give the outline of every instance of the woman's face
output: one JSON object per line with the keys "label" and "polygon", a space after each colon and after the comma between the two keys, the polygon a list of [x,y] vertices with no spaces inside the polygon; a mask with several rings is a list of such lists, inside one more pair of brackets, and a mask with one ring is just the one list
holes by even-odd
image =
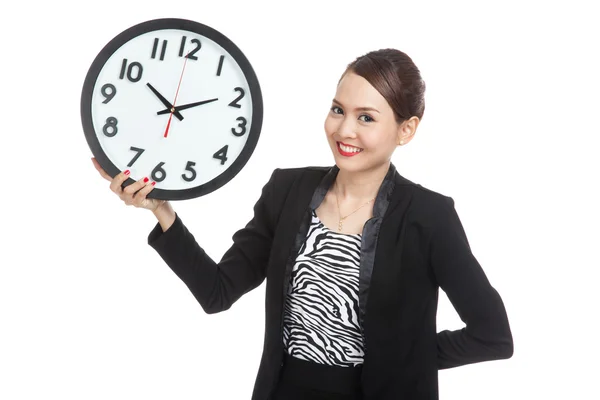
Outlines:
{"label": "woman's face", "polygon": [[349,70],[339,84],[330,110],[324,124],[327,139],[333,152],[336,164],[341,169],[355,171],[372,169],[386,163],[390,160],[399,140],[400,125],[396,121],[393,111],[385,99],[367,80]]}

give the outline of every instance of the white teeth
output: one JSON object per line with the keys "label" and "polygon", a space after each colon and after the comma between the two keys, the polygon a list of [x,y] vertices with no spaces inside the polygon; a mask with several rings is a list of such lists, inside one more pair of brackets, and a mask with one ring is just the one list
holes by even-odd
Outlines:
{"label": "white teeth", "polygon": [[353,153],[362,151],[362,149],[357,148],[353,147],[349,147],[344,145],[340,143],[339,145],[340,147],[344,152]]}

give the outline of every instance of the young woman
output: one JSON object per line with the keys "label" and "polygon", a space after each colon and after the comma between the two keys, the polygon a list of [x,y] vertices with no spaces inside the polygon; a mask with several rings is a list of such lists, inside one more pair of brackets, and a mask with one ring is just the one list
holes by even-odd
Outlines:
{"label": "young woman", "polygon": [[[410,57],[396,49],[384,49],[359,56],[342,74],[324,127],[335,161],[335,166],[275,169],[255,206],[253,219],[233,236],[233,244],[218,263],[208,257],[168,202],[145,198],[153,188],[152,182],[141,180],[123,189],[121,185],[127,178],[127,170],[111,178],[93,161],[102,176],[111,182],[111,189],[127,204],[151,210],[158,220],[147,241],[187,286],[207,313],[222,312],[266,279],[266,319],[264,348],[252,400],[309,399],[432,400],[438,398],[438,370],[477,362],[510,358],[513,353],[512,336],[504,304],[472,253],[451,197],[444,196],[402,177],[390,161],[397,146],[405,145],[413,138],[424,111],[425,84]],[[436,332],[438,288],[442,287],[466,326],[461,330]]]}

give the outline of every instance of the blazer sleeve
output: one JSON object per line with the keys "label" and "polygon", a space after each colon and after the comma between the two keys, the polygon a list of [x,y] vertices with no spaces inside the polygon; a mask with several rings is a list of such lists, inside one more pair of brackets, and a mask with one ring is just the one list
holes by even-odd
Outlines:
{"label": "blazer sleeve", "polygon": [[464,230],[455,208],[453,199],[445,196],[441,205],[436,207],[430,241],[430,260],[437,282],[447,295],[461,319],[466,324],[464,328],[452,331],[444,330],[437,334],[438,355],[437,359],[438,369],[445,369],[478,362],[511,358],[513,353],[513,340],[505,307],[499,294],[491,285],[479,263],[472,253]]}
{"label": "blazer sleeve", "polygon": [[178,215],[172,225],[164,233],[158,222],[148,237],[148,243],[174,272],[186,285],[207,314],[217,313],[229,309],[241,296],[259,286],[265,278],[266,270],[274,234],[274,214],[279,207],[274,207],[274,198],[275,176],[279,169],[275,169],[268,182],[263,188],[261,196],[254,206],[254,215],[244,228],[237,231],[233,236],[233,244],[226,252],[219,263],[210,258],[197,242],[192,234],[186,227]]}

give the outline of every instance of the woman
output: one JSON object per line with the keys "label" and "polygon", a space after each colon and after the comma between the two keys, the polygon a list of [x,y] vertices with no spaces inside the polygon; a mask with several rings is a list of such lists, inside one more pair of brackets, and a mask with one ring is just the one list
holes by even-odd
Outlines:
{"label": "woman", "polygon": [[[339,81],[331,109],[325,121],[326,136],[335,160],[335,166],[275,169],[254,209],[254,218],[233,236],[234,243],[218,264],[203,251],[168,202],[146,198],[154,183],[144,179],[122,189],[127,171],[111,178],[93,161],[103,177],[111,181],[111,189],[127,204],[152,210],[158,221],[147,240],[192,292],[207,314],[225,311],[244,294],[260,285],[266,277],[266,319],[264,348],[252,400],[307,399],[438,399],[438,370],[483,361],[511,358],[513,351],[512,336],[503,302],[472,253],[452,199],[407,180],[398,173],[390,161],[395,148],[410,142],[423,115],[425,85],[416,66],[405,53],[390,48],[365,54],[350,64]],[[436,332],[437,297],[441,286],[467,327],[459,330]]]}

